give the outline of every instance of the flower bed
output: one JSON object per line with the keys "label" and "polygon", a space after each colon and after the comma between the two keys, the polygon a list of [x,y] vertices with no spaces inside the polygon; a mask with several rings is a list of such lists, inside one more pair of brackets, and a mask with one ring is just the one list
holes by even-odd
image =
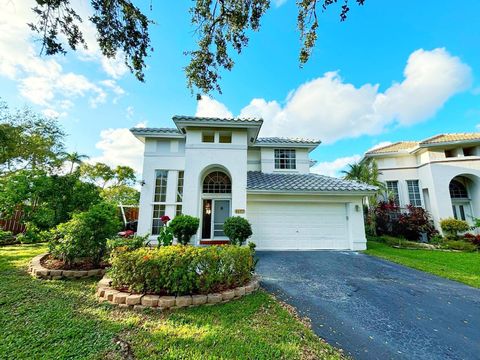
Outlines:
{"label": "flower bed", "polygon": [[71,269],[67,270],[59,269],[50,269],[43,266],[44,260],[48,258],[50,254],[49,253],[45,253],[37,256],[32,259],[30,263],[29,269],[29,273],[33,276],[37,278],[46,279],[51,279],[58,280],[64,278],[81,278],[88,277],[101,276],[105,274],[105,269],[95,269],[83,270]]}
{"label": "flower bed", "polygon": [[258,279],[253,279],[243,286],[242,286],[216,293],[176,296],[164,296],[140,293],[133,293],[116,290],[112,285],[112,279],[105,277],[98,283],[97,295],[100,302],[107,301],[112,304],[120,307],[138,310],[142,310],[146,308],[153,308],[157,310],[175,309],[178,308],[203,305],[210,305],[227,302],[250,294],[259,288],[259,283]]}
{"label": "flower bed", "polygon": [[180,296],[184,295],[216,293],[245,285],[251,280],[254,267],[253,252],[251,248],[230,245],[224,246],[214,246],[205,248],[177,245],[175,246],[167,246],[154,249],[143,248],[132,251],[118,252],[111,259],[111,270],[109,274],[112,279],[112,287],[119,291],[160,295]]}

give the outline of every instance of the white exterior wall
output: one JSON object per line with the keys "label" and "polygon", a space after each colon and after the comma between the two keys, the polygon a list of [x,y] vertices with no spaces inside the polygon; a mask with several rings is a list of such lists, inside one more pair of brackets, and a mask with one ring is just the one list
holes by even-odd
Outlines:
{"label": "white exterior wall", "polygon": [[[298,203],[301,209],[301,203],[311,203],[324,204],[331,203],[344,205],[346,209],[348,242],[349,242],[349,249],[358,251],[366,249],[366,240],[364,224],[362,201],[363,196],[359,195],[331,194],[333,195],[317,195],[307,194],[303,195],[281,194],[262,194],[248,193],[247,205],[257,202],[265,202],[270,203],[275,202],[284,204],[291,203]],[[300,209],[297,217],[302,217],[305,211]],[[319,218],[317,222],[321,223],[323,219]]]}
{"label": "white exterior wall", "polygon": [[176,193],[177,187],[178,171],[185,169],[185,139],[164,139],[146,138],[145,146],[142,179],[146,183],[142,186],[139,205],[138,234],[143,235],[151,233],[152,224],[153,206],[155,183],[155,170],[168,170],[166,208],[166,215],[174,218],[176,206]]}
{"label": "white exterior wall", "polygon": [[[440,220],[449,217],[453,217],[452,203],[450,198],[449,185],[451,180],[458,176],[464,176],[473,182],[469,189],[472,206],[472,215],[475,217],[480,217],[480,157],[476,156],[468,157],[461,156],[457,157],[447,158],[445,156],[444,150],[430,150],[424,151],[416,156],[414,155],[398,157],[389,157],[376,159],[379,166],[380,175],[379,180],[383,182],[390,181],[398,181],[400,204],[403,207],[409,204],[408,190],[406,180],[419,180],[420,193],[422,198],[422,206],[428,210],[431,214],[437,229],[441,230],[439,224]],[[409,164],[417,160],[419,164],[414,166],[396,166],[393,164],[398,164],[400,159],[407,159],[411,159],[403,162]],[[425,189],[428,189],[428,199],[425,198]]]}
{"label": "white exterior wall", "polygon": [[[307,149],[300,148],[296,148],[296,169],[274,169],[274,147],[261,147],[261,171],[267,173],[279,172],[300,173],[309,173],[310,165],[309,153]],[[295,149],[292,147],[279,146],[278,149],[290,148]]]}
{"label": "white exterior wall", "polygon": [[[247,165],[247,153],[248,139],[246,130],[236,130],[232,131],[232,143],[228,144],[222,144],[218,143],[218,133],[216,133],[216,143],[202,143],[202,130],[189,130],[185,150],[185,175],[183,205],[183,213],[189,215],[202,218],[201,210],[201,187],[205,176],[211,171],[216,169],[225,171],[230,177],[232,182],[231,207],[231,212],[234,216],[236,208],[246,210]],[[196,236],[192,237],[192,242],[197,243],[200,238],[201,226]],[[246,214],[236,214],[244,217]]]}

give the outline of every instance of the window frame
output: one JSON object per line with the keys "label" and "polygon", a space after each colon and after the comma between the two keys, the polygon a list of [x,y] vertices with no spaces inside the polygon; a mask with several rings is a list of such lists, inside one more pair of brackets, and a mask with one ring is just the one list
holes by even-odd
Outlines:
{"label": "window frame", "polygon": [[161,221],[161,217],[165,215],[166,211],[166,205],[164,204],[154,204],[153,207],[152,222],[151,231],[151,235],[157,235],[160,233],[160,229],[164,226],[163,222]]}
{"label": "window frame", "polygon": [[[166,202],[167,195],[168,179],[168,170],[160,169],[156,169],[155,172],[155,182],[153,198],[153,202],[156,203],[162,203]],[[159,177],[159,175],[161,172],[163,176]],[[159,190],[158,192],[156,191]]]}
{"label": "window frame", "polygon": [[406,180],[408,193],[409,201],[410,204],[415,207],[422,207],[423,205],[422,196],[420,190],[420,184],[418,179],[414,179],[410,180]]}
{"label": "window frame", "polygon": [[[388,191],[393,193],[394,195],[394,201],[395,205],[400,206],[400,202],[399,185],[399,181],[397,180],[389,180],[384,182]],[[391,185],[394,185],[394,187],[389,186]]]}
{"label": "window frame", "polygon": [[296,163],[296,149],[288,148],[274,148],[274,170],[297,170]]}
{"label": "window frame", "polygon": [[[215,143],[215,132],[213,131],[202,131],[201,135],[202,137],[202,143]],[[206,138],[206,137],[210,137],[211,135],[211,141],[207,141]]]}
{"label": "window frame", "polygon": [[[232,142],[232,132],[230,131],[220,131],[219,134],[219,143],[226,144],[231,144]],[[227,137],[228,139],[228,141],[222,141],[222,137]]]}
{"label": "window frame", "polygon": [[184,183],[184,172],[185,171],[181,170],[179,172],[178,170],[177,187],[176,199],[177,203],[179,203],[183,202]]}

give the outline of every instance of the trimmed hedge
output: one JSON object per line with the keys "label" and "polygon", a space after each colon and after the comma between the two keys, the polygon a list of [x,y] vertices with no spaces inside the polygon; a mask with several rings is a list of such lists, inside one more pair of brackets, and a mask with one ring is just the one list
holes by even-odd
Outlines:
{"label": "trimmed hedge", "polygon": [[223,246],[199,247],[175,245],[151,249],[143,248],[129,252],[120,253],[112,257],[112,266],[109,274],[112,279],[112,283],[115,288],[126,289],[132,292],[175,295],[204,294],[221,291],[243,285],[251,280],[254,265],[253,252],[250,248],[231,245]]}

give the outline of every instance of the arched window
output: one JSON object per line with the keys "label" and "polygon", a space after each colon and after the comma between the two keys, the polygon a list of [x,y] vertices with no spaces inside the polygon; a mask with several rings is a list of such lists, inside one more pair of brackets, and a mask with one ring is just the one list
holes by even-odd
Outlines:
{"label": "arched window", "polygon": [[231,193],[231,181],[228,175],[220,171],[215,171],[208,174],[205,178],[203,184],[203,193]]}
{"label": "arched window", "polygon": [[449,185],[450,197],[454,199],[463,199],[468,198],[468,193],[466,188],[464,184],[457,180],[452,180]]}

